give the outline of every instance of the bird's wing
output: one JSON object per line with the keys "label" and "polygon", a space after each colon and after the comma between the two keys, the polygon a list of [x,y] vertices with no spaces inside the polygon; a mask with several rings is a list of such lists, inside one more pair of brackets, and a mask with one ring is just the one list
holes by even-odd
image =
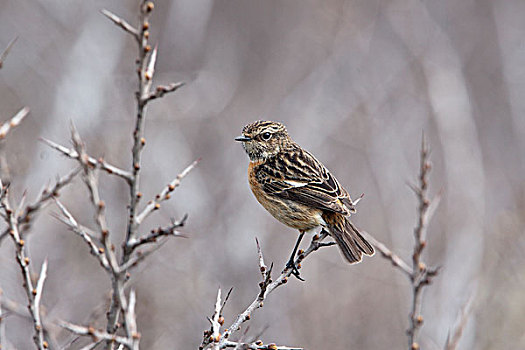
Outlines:
{"label": "bird's wing", "polygon": [[292,200],[310,207],[348,215],[356,210],[355,209],[349,195],[345,189],[340,185],[335,177],[312,155],[308,152],[298,147],[288,152],[282,152],[280,157],[276,157],[266,162],[260,166],[258,174],[258,181],[260,181],[262,188],[267,194],[284,199]]}

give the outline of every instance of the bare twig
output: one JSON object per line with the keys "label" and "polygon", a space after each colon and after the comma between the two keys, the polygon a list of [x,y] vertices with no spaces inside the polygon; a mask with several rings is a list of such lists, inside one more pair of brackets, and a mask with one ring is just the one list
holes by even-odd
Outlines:
{"label": "bare twig", "polygon": [[147,257],[162,247],[167,240],[162,238],[157,241],[155,245],[144,251],[137,250],[135,254],[124,263],[121,264],[119,268],[119,273],[124,274],[130,269],[136,266]]}
{"label": "bare twig", "polygon": [[[154,6],[152,2],[143,0],[140,6],[140,29],[137,37],[138,47],[137,71],[138,73],[138,90],[136,94],[137,111],[135,128],[133,134],[132,163],[133,172],[130,184],[130,203],[129,208],[130,212],[126,240],[128,243],[135,235],[138,227],[143,218],[149,214],[146,214],[137,221],[137,205],[140,197],[139,192],[139,179],[141,163],[141,157],[142,151],[145,145],[144,132],[145,108],[150,101],[165,94],[176,90],[184,84],[182,83],[172,84],[166,87],[160,87],[153,93],[150,91],[155,70],[155,66],[157,54],[157,46],[152,50],[149,41],[149,18]],[[124,252],[123,261],[129,258],[130,252]]]}
{"label": "bare twig", "polygon": [[[79,172],[82,168],[77,168],[72,171],[61,178],[57,179],[57,180],[54,186],[50,188],[44,188],[34,202],[26,206],[24,210],[18,216],[18,221],[20,225],[20,230],[22,233],[28,229],[37,212],[47,203],[49,202],[49,200],[58,196],[59,192],[64,186],[68,185]],[[9,233],[9,229],[7,229],[0,233],[0,244],[3,239]]]}
{"label": "bare twig", "polygon": [[439,196],[434,200],[430,200],[427,195],[428,185],[428,174],[431,168],[430,162],[428,161],[429,151],[423,134],[420,158],[420,164],[419,183],[418,187],[412,187],[419,201],[418,216],[418,221],[414,233],[415,243],[412,258],[412,273],[411,277],[412,289],[412,302],[411,311],[409,316],[410,322],[407,332],[409,345],[409,349],[414,350],[420,349],[417,340],[418,332],[423,323],[423,318],[421,315],[421,307],[422,291],[423,287],[431,283],[433,278],[438,274],[438,268],[428,268],[421,258],[421,255],[426,245],[426,232],[429,221],[436,208],[439,201]]}
{"label": "bare twig", "polygon": [[103,340],[98,340],[81,348],[80,350],[92,350],[96,348],[97,346],[103,342]]}
{"label": "bare twig", "polygon": [[17,37],[13,38],[8,45],[0,55],[0,69],[1,69],[6,58],[8,54],[17,40],[19,38]]}
{"label": "bare twig", "polygon": [[137,40],[139,40],[139,33],[137,29],[121,18],[109,11],[105,9],[104,9],[100,12],[107,17],[117,25],[130,34]]}
{"label": "bare twig", "polygon": [[19,125],[22,120],[27,116],[30,110],[28,107],[24,107],[16,114],[11,119],[0,126],[0,140],[5,138],[9,132],[10,130]]}
{"label": "bare twig", "polygon": [[180,88],[181,87],[185,85],[185,83],[183,82],[178,82],[176,83],[171,83],[167,85],[163,85],[157,86],[157,87],[154,92],[149,93],[144,97],[145,101],[150,101],[159,98],[163,97],[165,94],[169,93],[174,92]]}
{"label": "bare twig", "polygon": [[[153,77],[153,68],[148,69],[148,66],[154,66],[156,54],[151,56],[151,47],[149,44],[149,18],[153,7],[153,3],[142,0],[140,6],[140,18],[138,40],[137,39],[138,47],[137,70],[138,76],[138,90],[136,94],[136,103],[137,107],[135,128],[133,134],[132,163],[132,177],[129,185],[130,189],[129,219],[126,237],[126,243],[135,236],[138,225],[136,222],[136,214],[139,197],[139,178],[140,172],[142,151],[145,145],[144,130],[145,110],[147,102],[144,98],[149,92]],[[129,258],[129,253],[123,256],[124,261]]]}
{"label": "bare twig", "polygon": [[96,342],[100,339],[108,341],[112,343],[114,342],[125,345],[126,347],[131,348],[133,347],[132,341],[128,338],[121,336],[114,335],[101,330],[96,329],[92,327],[87,327],[73,324],[68,322],[62,321],[60,326],[78,335],[87,336],[93,337]]}
{"label": "bare twig", "polygon": [[46,188],[41,192],[39,196],[32,204],[28,205],[22,215],[20,216],[19,221],[21,223],[28,223],[31,219],[31,215],[35,212],[42,208],[42,206],[46,203],[51,199],[57,196],[60,189],[69,184],[80,171],[81,167],[77,167],[64,176],[57,179],[55,185],[51,188]]}
{"label": "bare twig", "polygon": [[98,259],[101,265],[105,270],[110,271],[111,269],[108,261],[106,257],[104,248],[98,246],[94,241],[93,237],[89,234],[85,228],[78,224],[78,223],[68,210],[63,206],[61,202],[57,200],[54,200],[64,216],[63,218],[57,216],[58,219],[68,226],[71,230],[77,234],[87,243],[90,248],[90,252]]}
{"label": "bare twig", "polygon": [[135,238],[128,242],[130,251],[132,251],[140,246],[145,244],[157,242],[159,238],[168,236],[181,237],[187,237],[176,229],[183,227],[189,215],[185,214],[181,220],[177,221],[173,220],[169,226],[165,227],[159,227],[150,231],[150,233],[139,238]]}
{"label": "bare twig", "polygon": [[128,335],[128,337],[130,336],[131,345],[130,350],[139,350],[139,343],[140,335],[137,330],[136,317],[135,311],[136,299],[136,295],[134,290],[130,290],[128,307],[125,313],[125,317]]}
{"label": "bare twig", "polygon": [[[119,168],[108,163],[102,158],[96,159],[88,156],[87,160],[91,166],[99,168],[105,171],[109,174],[113,174],[124,179],[127,182],[131,181],[132,174],[125,170]],[[64,155],[72,159],[78,160],[79,155],[74,149],[70,149],[47,139],[41,138],[42,141],[52,148],[58,151]]]}
{"label": "bare twig", "polygon": [[[271,278],[271,273],[273,265],[268,269],[264,262],[261,248],[257,240],[257,245],[259,266],[263,280],[259,284],[260,289],[258,294],[249,306],[241,313],[237,316],[231,326],[227,328],[219,339],[213,338],[211,331],[205,331],[203,341],[200,347],[202,349],[207,349],[214,348],[218,345],[220,349],[237,346],[237,343],[229,341],[229,338],[240,329],[241,324],[250,319],[253,311],[263,306],[265,299],[277,288],[286,283],[293,272],[293,267],[286,267],[274,282]],[[300,250],[293,264],[300,270],[300,263],[308,256],[315,251],[322,247],[336,244],[333,242],[322,242],[328,236],[327,232],[323,230],[320,236],[315,234],[308,248],[304,251]],[[274,344],[269,344],[267,349],[286,349],[286,347],[278,347]],[[264,346],[259,349],[266,349]]]}
{"label": "bare twig", "polygon": [[224,341],[224,348],[236,348],[246,350],[299,350],[303,350],[303,348],[295,347],[279,346],[273,343],[268,344],[264,345],[261,341],[250,343],[237,342],[229,341]]}
{"label": "bare twig", "polygon": [[8,189],[2,186],[1,206],[4,210],[9,229],[10,235],[13,239],[16,251],[17,262],[21,269],[24,281],[23,285],[28,299],[28,308],[32,317],[35,333],[33,339],[38,349],[43,350],[48,346],[44,338],[44,329],[41,320],[39,305],[47,269],[47,261],[43,264],[41,273],[36,286],[34,286],[31,276],[31,272],[29,266],[30,260],[26,253],[25,248],[26,244],[25,240],[21,238],[18,223],[18,218],[10,205],[8,195]]}
{"label": "bare twig", "polygon": [[[132,158],[132,171],[126,174],[130,197],[129,204],[129,217],[120,265],[118,269],[114,269],[120,278],[113,279],[113,295],[107,319],[106,333],[112,334],[116,332],[119,318],[119,312],[122,311],[127,335],[134,332],[134,326],[128,322],[126,312],[129,312],[122,288],[127,278],[123,279],[120,277],[128,275],[128,269],[134,266],[146,256],[160,247],[163,244],[159,244],[145,253],[134,254],[135,249],[141,245],[153,242],[160,238],[170,235],[178,235],[176,222],[166,229],[159,228],[150,234],[137,239],[138,226],[154,210],[159,208],[160,202],[169,198],[171,192],[179,183],[184,174],[179,178],[179,182],[160,194],[155,200],[150,202],[142,212],[138,214],[138,204],[142,195],[139,190],[142,152],[145,145],[144,128],[146,113],[146,107],[149,102],[179,88],[183,83],[172,84],[158,87],[155,92],[151,91],[157,55],[157,47],[152,48],[149,42],[150,33],[149,31],[150,25],[149,21],[154,5],[152,1],[140,0],[140,16],[138,26],[134,27],[121,18],[107,10],[101,12],[117,25],[133,36],[137,43],[138,55],[136,60],[138,80],[138,88],[135,95],[136,99],[136,119],[133,135]],[[113,349],[112,343],[108,341],[105,349]]]}
{"label": "bare twig", "polygon": [[384,244],[376,239],[366,231],[361,230],[359,231],[366,240],[370,242],[381,254],[381,256],[390,261],[392,265],[396,267],[401,271],[410,279],[412,278],[412,270],[408,264],[404,260],[394,253]]}
{"label": "bare twig", "polygon": [[[83,176],[84,181],[89,191],[91,201],[96,212],[95,220],[102,238],[102,243],[104,247],[104,252],[112,272],[118,271],[118,262],[110,240],[108,227],[106,222],[105,209],[105,204],[99,195],[98,182],[93,171],[89,163],[89,157],[85,151],[85,148],[80,136],[73,125],[71,125],[72,141],[76,151],[79,155],[78,159],[84,171]],[[118,276],[113,276],[114,278],[118,278]]]}
{"label": "bare twig", "polygon": [[455,350],[458,345],[464,330],[468,321],[474,299],[474,292],[469,297],[466,302],[461,309],[458,315],[453,329],[450,330],[447,336],[447,342],[446,340],[445,350]]}
{"label": "bare twig", "polygon": [[151,214],[155,210],[159,210],[161,201],[167,200],[171,198],[171,193],[180,185],[183,178],[188,175],[191,170],[193,170],[200,160],[201,159],[197,159],[187,167],[179,174],[177,175],[175,179],[168,184],[160,193],[156,195],[154,200],[149,201],[145,208],[136,216],[135,221],[135,225],[140,225],[145,218]]}
{"label": "bare twig", "polygon": [[221,315],[221,290],[219,287],[218,291],[215,306],[215,311],[213,316],[210,320],[211,325],[212,329],[212,336],[214,344],[213,348],[218,350],[219,348],[220,332],[221,324],[219,323],[219,319]]}
{"label": "bare twig", "polygon": [[[141,163],[141,154],[145,144],[145,138],[143,137],[144,129],[145,108],[148,102],[143,99],[149,92],[153,73],[146,75],[148,63],[154,66],[155,58],[151,59],[151,47],[148,42],[149,40],[149,18],[154,6],[153,3],[146,0],[141,0],[140,5],[140,15],[138,29],[136,29],[108,11],[102,12],[107,16],[115,23],[131,34],[136,39],[138,50],[138,57],[136,61],[138,78],[138,90],[136,93],[136,121],[133,136],[132,159],[132,171],[128,180],[130,198],[129,207],[129,217],[124,245],[124,251],[121,261],[122,266],[126,265],[132,257],[132,251],[128,247],[130,241],[135,238],[136,233],[138,226],[135,221],[136,217],[137,206],[141,195],[139,191],[139,178]],[[119,303],[121,291],[118,290],[117,286],[114,282],[113,287],[113,295],[111,301],[110,310],[108,311],[106,331],[109,333],[115,333],[117,329],[117,325],[119,317],[119,309],[123,309]],[[106,349],[110,350],[114,347],[111,342],[106,342]]]}
{"label": "bare twig", "polygon": [[131,341],[132,347],[129,349],[138,349],[138,340],[134,313],[135,301],[135,295],[133,291],[130,295],[130,303],[127,302],[124,291],[124,286],[125,280],[123,276],[125,272],[119,266],[115,252],[109,236],[109,230],[106,222],[105,211],[105,205],[101,198],[99,193],[97,180],[93,170],[89,162],[89,157],[85,151],[85,147],[77,131],[72,124],[72,142],[78,155],[78,160],[81,164],[84,170],[84,180],[89,191],[91,200],[96,212],[95,220],[101,234],[104,254],[110,268],[109,272],[111,277],[115,304],[120,306],[120,310],[124,313],[124,326],[126,334]]}

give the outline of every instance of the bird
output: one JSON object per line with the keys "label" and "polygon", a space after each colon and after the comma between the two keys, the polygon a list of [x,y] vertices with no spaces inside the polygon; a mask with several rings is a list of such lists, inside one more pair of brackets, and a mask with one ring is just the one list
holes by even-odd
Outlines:
{"label": "bird", "polygon": [[293,268],[295,274],[299,279],[299,274],[294,262],[297,249],[305,232],[321,227],[334,239],[347,262],[351,264],[361,262],[363,254],[373,256],[374,248],[363,236],[350,220],[350,215],[356,212],[355,205],[358,201],[353,201],[348,193],[326,167],[309,152],[296,143],[289,135],[285,126],[281,122],[258,120],[243,127],[241,135],[234,139],[241,143],[250,160],[248,168],[248,181],[252,192],[259,203],[275,218],[282,223],[300,231],[299,236],[287,266]]}

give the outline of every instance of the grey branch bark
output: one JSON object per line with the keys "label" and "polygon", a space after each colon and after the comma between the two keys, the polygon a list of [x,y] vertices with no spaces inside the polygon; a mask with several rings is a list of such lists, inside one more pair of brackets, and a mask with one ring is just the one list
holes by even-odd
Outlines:
{"label": "grey branch bark", "polygon": [[24,288],[28,301],[28,308],[32,318],[35,333],[33,338],[37,349],[42,350],[46,349],[48,345],[44,337],[44,330],[41,319],[40,310],[40,302],[44,283],[47,273],[47,261],[42,266],[41,271],[36,286],[33,283],[29,266],[30,260],[26,252],[26,243],[20,234],[18,218],[15,211],[11,208],[8,196],[9,192],[8,189],[2,186],[1,201],[1,207],[4,211],[6,220],[9,227],[9,233],[13,240],[16,250],[16,256],[18,264],[21,270],[24,282]]}
{"label": "grey branch bark", "polygon": [[[131,173],[125,170],[119,168],[108,163],[102,158],[96,159],[88,156],[87,160],[91,166],[99,168],[103,170],[109,174],[112,174],[122,178],[128,182],[130,182],[132,177]],[[74,160],[78,160],[79,155],[74,149],[70,149],[47,139],[43,138],[40,139],[50,147],[56,150],[62,154]]]}
{"label": "grey branch bark", "polygon": [[418,219],[416,227],[414,231],[414,247],[412,257],[412,273],[410,278],[412,285],[412,299],[411,310],[409,316],[409,327],[407,331],[409,350],[418,350],[420,347],[418,341],[418,334],[423,322],[423,318],[421,314],[422,292],[424,286],[429,285],[438,272],[438,268],[429,268],[423,261],[421,255],[427,243],[426,238],[426,231],[430,220],[439,202],[440,195],[436,196],[434,200],[428,199],[428,175],[432,166],[428,160],[429,154],[429,150],[423,134],[420,156],[420,162],[419,183],[417,187],[413,186],[412,188],[415,193],[419,203],[418,212]]}
{"label": "grey branch bark", "polygon": [[[216,330],[216,324],[212,321],[212,330],[204,332],[204,339],[199,349],[223,349],[229,347],[233,347],[234,342],[230,341],[230,337],[239,330],[241,325],[250,319],[253,312],[257,309],[263,307],[264,302],[271,293],[277,288],[286,283],[293,272],[293,267],[286,267],[276,279],[272,281],[271,273],[273,269],[273,263],[269,270],[264,261],[263,255],[258,241],[256,241],[257,245],[259,268],[261,272],[262,280],[259,285],[260,289],[258,294],[249,306],[237,316],[231,325],[221,334],[217,337]],[[300,250],[294,262],[298,269],[300,269],[302,261],[312,253],[322,247],[336,244],[333,242],[322,242],[328,235],[327,231],[322,231],[321,235],[315,235],[312,240],[308,248],[304,251]],[[265,345],[261,344],[254,344],[255,349],[293,349],[295,348],[280,347],[274,344]],[[220,320],[222,315],[218,315]]]}

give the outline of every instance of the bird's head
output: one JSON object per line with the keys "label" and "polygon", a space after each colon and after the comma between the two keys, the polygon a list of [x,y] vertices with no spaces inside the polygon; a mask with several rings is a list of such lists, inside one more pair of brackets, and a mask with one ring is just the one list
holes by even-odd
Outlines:
{"label": "bird's head", "polygon": [[242,142],[243,146],[251,161],[260,161],[276,155],[288,145],[293,143],[287,132],[286,127],[282,124],[278,122],[268,121],[257,121],[247,125],[243,128],[241,136],[234,139],[237,141]]}

